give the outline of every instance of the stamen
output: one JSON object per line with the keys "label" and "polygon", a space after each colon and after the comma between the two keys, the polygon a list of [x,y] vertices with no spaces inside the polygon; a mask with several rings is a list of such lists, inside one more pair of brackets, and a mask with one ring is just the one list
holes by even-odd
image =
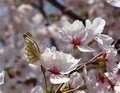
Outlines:
{"label": "stamen", "polygon": [[81,39],[79,38],[73,38],[71,44],[73,44],[74,49],[75,48],[81,44]]}
{"label": "stamen", "polygon": [[56,74],[54,75],[60,74],[60,69],[56,66],[55,65],[49,70],[52,74]]}

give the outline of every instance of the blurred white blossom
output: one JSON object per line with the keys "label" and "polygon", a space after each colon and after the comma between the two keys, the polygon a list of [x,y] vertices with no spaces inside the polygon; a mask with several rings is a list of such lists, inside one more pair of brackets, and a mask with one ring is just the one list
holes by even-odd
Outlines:
{"label": "blurred white blossom", "polygon": [[120,0],[107,0],[108,3],[116,7],[120,7]]}

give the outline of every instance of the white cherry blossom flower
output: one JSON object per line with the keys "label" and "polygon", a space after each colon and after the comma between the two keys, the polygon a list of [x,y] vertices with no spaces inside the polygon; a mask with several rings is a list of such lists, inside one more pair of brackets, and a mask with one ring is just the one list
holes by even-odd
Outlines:
{"label": "white cherry blossom flower", "polygon": [[24,14],[28,14],[28,16],[31,12],[32,10],[33,12],[33,7],[31,5],[25,4],[23,4],[18,7],[18,11]]}
{"label": "white cherry blossom flower", "polygon": [[52,49],[46,48],[46,49],[42,55],[42,63],[45,68],[53,74],[50,76],[50,79],[51,83],[56,84],[64,83],[69,81],[69,78],[64,74],[69,74],[71,71],[75,69],[77,65],[80,60],[81,59],[74,59],[74,57],[73,57],[69,54],[67,54],[62,52],[56,51],[55,47],[52,47]]}
{"label": "white cherry blossom flower", "polygon": [[70,42],[68,43],[72,44],[73,48],[78,48],[80,51],[85,52],[91,52],[96,51],[88,46],[89,39],[87,38],[88,36],[88,34],[85,30],[85,28],[82,22],[78,20],[77,20],[75,21],[71,24],[67,21],[66,20],[63,24],[62,31],[60,33],[61,38],[65,41]]}
{"label": "white cherry blossom flower", "polygon": [[41,24],[44,18],[43,17],[40,13],[35,14],[32,18],[32,22],[36,24],[37,25]]}
{"label": "white cherry blossom flower", "polygon": [[105,47],[111,45],[111,44],[113,41],[112,37],[111,37],[107,35],[102,34],[105,24],[105,20],[99,17],[97,18],[95,18],[91,24],[90,20],[86,20],[86,32],[88,33],[88,37],[87,38],[91,40],[93,39],[97,42],[99,46],[104,48]]}

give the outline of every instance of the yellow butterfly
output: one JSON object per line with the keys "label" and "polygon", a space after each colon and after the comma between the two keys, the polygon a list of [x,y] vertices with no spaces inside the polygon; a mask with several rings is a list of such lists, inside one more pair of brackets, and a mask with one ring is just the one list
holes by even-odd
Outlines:
{"label": "yellow butterfly", "polygon": [[40,49],[39,48],[35,41],[34,42],[33,37],[31,33],[27,32],[27,33],[23,35],[23,36],[25,40],[25,56],[27,60],[28,61],[33,64],[37,63],[40,59],[41,57]]}

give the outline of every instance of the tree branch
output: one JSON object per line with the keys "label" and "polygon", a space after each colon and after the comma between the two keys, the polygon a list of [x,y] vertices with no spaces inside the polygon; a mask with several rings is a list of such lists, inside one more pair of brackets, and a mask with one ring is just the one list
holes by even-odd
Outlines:
{"label": "tree branch", "polygon": [[39,1],[34,2],[36,1],[32,2],[31,1],[31,5],[37,9],[41,12],[44,18],[47,18],[47,16],[44,10],[44,4],[43,0],[37,0]]}
{"label": "tree branch", "polygon": [[47,1],[57,8],[64,14],[65,14],[71,18],[75,20],[77,19],[81,21],[85,24],[85,20],[71,11],[72,10],[68,10],[66,7],[59,3],[55,0],[47,0]]}

